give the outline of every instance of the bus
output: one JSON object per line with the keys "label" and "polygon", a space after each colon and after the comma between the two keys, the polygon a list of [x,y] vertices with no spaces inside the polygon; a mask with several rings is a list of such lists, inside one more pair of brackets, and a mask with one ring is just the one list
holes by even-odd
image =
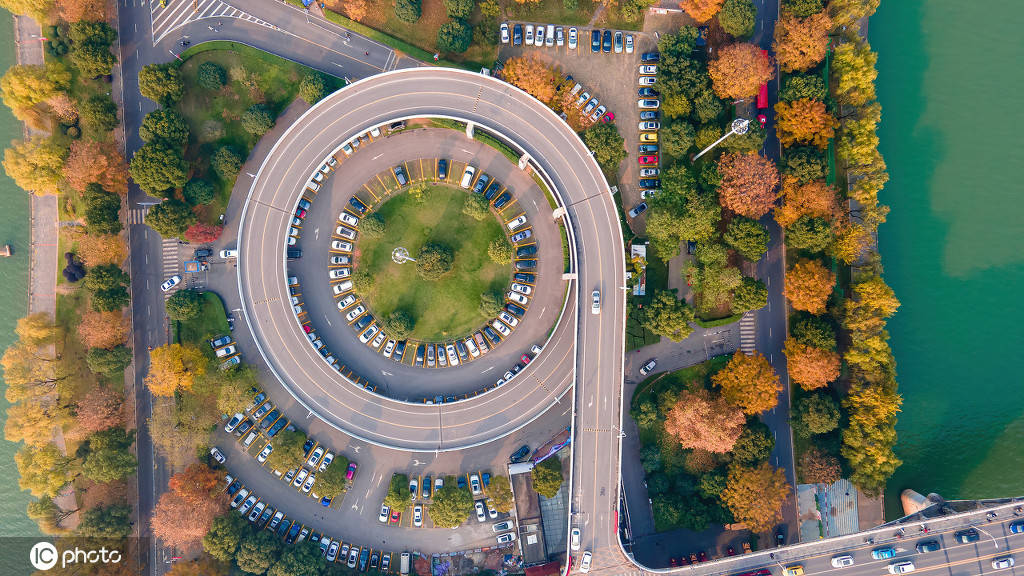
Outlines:
{"label": "bus", "polygon": [[[760,85],[757,100],[757,110],[768,108],[768,94],[767,83],[765,83]],[[761,54],[766,60],[770,60],[770,56],[767,51],[768,50],[761,49]]]}

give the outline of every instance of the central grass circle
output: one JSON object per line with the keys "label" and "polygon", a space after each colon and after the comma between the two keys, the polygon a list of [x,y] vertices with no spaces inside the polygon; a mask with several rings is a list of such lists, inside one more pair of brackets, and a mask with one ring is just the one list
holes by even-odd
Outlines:
{"label": "central grass circle", "polygon": [[[356,291],[378,320],[385,321],[392,315],[406,315],[414,324],[407,337],[416,340],[436,342],[462,337],[481,327],[490,317],[481,313],[481,294],[492,294],[499,302],[503,301],[503,293],[510,280],[511,266],[495,263],[488,254],[488,244],[495,240],[507,241],[501,225],[494,216],[478,220],[463,214],[463,207],[470,196],[466,191],[442,185],[430,185],[411,193],[402,193],[385,202],[373,213],[384,225],[375,235],[361,231],[356,247],[354,277]],[[416,258],[425,246],[446,248],[452,255],[451,269],[436,279],[425,279],[417,270],[417,262],[394,263],[391,252],[398,246],[406,248],[412,258]]]}

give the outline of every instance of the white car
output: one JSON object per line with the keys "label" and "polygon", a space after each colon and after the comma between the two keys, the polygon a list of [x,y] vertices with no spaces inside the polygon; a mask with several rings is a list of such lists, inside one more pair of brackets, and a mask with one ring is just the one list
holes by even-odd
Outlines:
{"label": "white car", "polygon": [[254,493],[237,509],[239,513],[244,516],[249,509],[257,502],[258,498]]}
{"label": "white car", "polygon": [[334,562],[337,557],[339,546],[339,541],[335,540],[330,542],[326,555],[327,562]]}
{"label": "white car", "polygon": [[656,360],[651,359],[642,366],[639,371],[640,375],[645,376],[649,374],[656,366]]}
{"label": "white car", "polygon": [[385,345],[382,354],[384,357],[391,358],[397,343],[395,339],[389,339]]}
{"label": "white car", "polygon": [[544,42],[545,46],[550,47],[554,46],[555,40],[555,28],[551,23],[546,26]]}
{"label": "white car", "polygon": [[410,497],[411,501],[415,501],[417,497],[419,492],[418,487],[419,487],[419,483],[417,478],[413,478],[410,480],[409,487]]}
{"label": "white car", "polygon": [[163,292],[166,292],[181,282],[181,278],[179,275],[175,275],[163,282],[160,287]]}
{"label": "white car", "polygon": [[347,268],[341,268],[333,269],[329,271],[329,277],[332,279],[342,279],[347,278],[351,276],[351,269],[346,267]]}
{"label": "white car", "polygon": [[379,330],[376,325],[373,325],[368,328],[360,335],[359,339],[361,343],[366,344],[376,335]]}
{"label": "white car", "polygon": [[638,86],[651,86],[656,84],[656,76],[640,76],[638,79]]}
{"label": "white car", "polygon": [[582,114],[589,114],[599,105],[599,101],[596,97],[590,101],[585,107]]}
{"label": "white car", "polygon": [[371,347],[375,349],[380,347],[383,343],[386,337],[385,332],[381,331],[376,336],[372,342]]}
{"label": "white car", "polygon": [[225,259],[237,258],[238,253],[237,249],[224,249],[219,252],[220,258]]}
{"label": "white car", "polygon": [[542,47],[545,42],[545,29],[543,25],[537,25],[536,32],[534,38],[534,45],[538,47]]}
{"label": "white car", "polygon": [[569,29],[568,36],[568,48],[571,50],[575,50],[577,47],[577,28],[573,27]]}
{"label": "white car", "polygon": [[641,168],[639,172],[640,173],[640,177],[644,178],[648,178],[657,177],[661,171],[657,168]]}
{"label": "white car", "polygon": [[515,230],[527,222],[527,217],[524,215],[520,215],[520,216],[506,223],[507,228],[511,231]]}
{"label": "white car", "polygon": [[528,305],[529,299],[525,296],[516,292],[511,291],[506,294],[506,298],[511,301],[521,305]]}
{"label": "white car", "polygon": [[1006,556],[998,557],[993,559],[991,563],[993,569],[998,570],[1012,568],[1015,564],[1014,558],[1008,555]]}
{"label": "white car", "polygon": [[357,236],[356,231],[343,225],[339,225],[336,229],[336,234],[345,238],[349,240],[355,240]]}
{"label": "white car", "polygon": [[525,33],[524,44],[529,45],[533,43],[534,39],[534,26],[531,24],[527,24],[525,27]]}
{"label": "white car", "polygon": [[211,447],[210,452],[211,456],[219,463],[223,464],[226,460],[226,458],[220,450],[216,447]]}
{"label": "white car", "polygon": [[451,366],[459,366],[459,358],[454,344],[450,343],[446,345],[445,350],[448,359]]}
{"label": "white car", "polygon": [[348,256],[341,255],[337,255],[330,258],[330,264],[335,265],[346,265],[351,264],[351,258]]}
{"label": "white car", "polygon": [[333,460],[334,456],[331,452],[327,452],[324,457],[318,469],[319,472],[323,472],[327,467]]}
{"label": "white car", "polygon": [[309,493],[313,486],[315,482],[315,474],[310,474],[302,487],[302,493]]}
{"label": "white car", "polygon": [[854,564],[854,560],[853,555],[842,555],[836,556],[831,559],[831,565],[835,568],[842,568],[850,566]]}
{"label": "white car", "polygon": [[655,99],[638,99],[638,109],[658,109],[660,106],[660,101]]}
{"label": "white car", "polygon": [[499,545],[505,544],[513,542],[516,538],[515,533],[511,532],[505,534],[499,535],[496,539]]}
{"label": "white car", "polygon": [[644,75],[653,75],[657,73],[657,65],[639,65],[639,74]]}
{"label": "white car", "polygon": [[359,223],[359,219],[353,215],[343,210],[339,215],[339,221],[353,228],[357,228]]}
{"label": "white car", "polygon": [[476,474],[470,474],[469,480],[471,491],[473,495],[478,495],[482,493],[482,490],[479,476]]}
{"label": "white car", "polygon": [[581,544],[581,531],[579,527],[575,527],[571,530],[570,539],[570,547],[572,551],[579,551]]}
{"label": "white car", "polygon": [[480,356],[480,352],[472,338],[468,338],[463,342],[472,358],[477,358]]}
{"label": "white car", "polygon": [[249,494],[249,490],[245,488],[241,488],[232,500],[230,504],[231,508],[237,508],[245,499]]}
{"label": "white car", "polygon": [[259,463],[264,463],[269,455],[273,449],[272,445],[268,443],[262,451],[258,454],[257,459]]}
{"label": "white car", "polygon": [[353,569],[356,567],[360,549],[359,547],[353,547],[350,552],[347,564],[348,568]]}
{"label": "white car", "polygon": [[597,108],[593,112],[590,117],[591,120],[596,122],[602,115],[604,115],[607,110],[605,106],[602,105]]}
{"label": "white car", "polygon": [[484,504],[480,501],[475,501],[475,508],[477,520],[481,523],[485,522],[487,518]]}
{"label": "white car", "polygon": [[474,166],[467,166],[460,182],[460,186],[465,189],[468,189],[472,183],[476,170]]}
{"label": "white car", "polygon": [[600,291],[595,289],[592,293],[592,314],[596,315],[600,313],[601,308],[601,304]]}
{"label": "white car", "polygon": [[575,104],[577,108],[581,108],[584,104],[590,100],[591,96],[588,91],[583,93],[577,99],[576,104]]}
{"label": "white car", "polygon": [[224,428],[225,432],[231,433],[245,417],[242,413],[236,413]]}
{"label": "white car", "polygon": [[660,122],[656,121],[642,121],[638,123],[638,129],[641,131],[649,131],[656,130],[660,129]]}
{"label": "white car", "polygon": [[509,44],[509,27],[507,23],[502,23],[500,27],[500,33],[501,43],[505,44]]}
{"label": "white car", "polygon": [[502,311],[499,315],[499,319],[506,324],[511,327],[515,327],[520,322],[517,318],[506,311]]}
{"label": "white car", "polygon": [[248,520],[251,522],[255,522],[259,517],[267,505],[261,501],[256,504],[253,508],[249,515]]}
{"label": "white car", "polygon": [[415,505],[413,512],[413,522],[414,526],[418,527],[422,526],[422,505]]}
{"label": "white car", "polygon": [[511,283],[511,289],[516,292],[526,295],[530,295],[532,293],[532,289],[530,286],[516,282]]}
{"label": "white car", "polygon": [[346,297],[339,301],[337,305],[339,310],[343,310],[351,306],[357,301],[357,297],[353,294],[346,295]]}
{"label": "white car", "polygon": [[364,306],[361,304],[355,308],[347,313],[345,317],[347,322],[351,323],[363,314],[366,310]]}
{"label": "white car", "polygon": [[579,571],[583,573],[587,573],[591,570],[592,555],[590,551],[586,551],[583,555],[580,564]]}
{"label": "white car", "polygon": [[511,334],[511,330],[504,324],[498,320],[493,320],[491,324],[493,328],[499,332],[503,336],[507,337]]}
{"label": "white car", "polygon": [[331,249],[344,252],[352,252],[353,245],[351,243],[338,240],[334,240],[331,245]]}
{"label": "white car", "polygon": [[307,466],[314,467],[319,462],[320,458],[324,455],[325,451],[324,446],[318,446],[312,453],[307,460]]}
{"label": "white car", "polygon": [[555,43],[558,47],[562,47],[564,44],[564,31],[563,27],[559,26],[555,28]]}
{"label": "white car", "polygon": [[390,508],[386,505],[382,505],[378,518],[378,521],[382,523],[387,523],[390,512]]}
{"label": "white car", "polygon": [[628,54],[632,54],[634,51],[634,44],[633,37],[630,33],[625,36],[625,52]]}
{"label": "white car", "polygon": [[889,564],[887,568],[890,574],[897,575],[913,572],[916,568],[912,561],[903,561],[901,562],[896,562]]}
{"label": "white car", "polygon": [[485,502],[488,511],[488,515],[490,519],[496,519],[498,515],[498,512],[494,506],[491,498],[487,498]]}
{"label": "white car", "polygon": [[301,486],[309,474],[308,470],[304,468],[299,471],[299,472],[292,483],[293,486],[297,488]]}

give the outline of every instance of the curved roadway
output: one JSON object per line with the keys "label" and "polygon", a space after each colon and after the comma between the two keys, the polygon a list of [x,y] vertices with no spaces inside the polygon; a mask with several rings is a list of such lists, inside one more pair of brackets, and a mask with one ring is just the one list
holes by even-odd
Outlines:
{"label": "curved roadway", "polygon": [[[609,430],[619,424],[618,386],[621,381],[625,300],[621,287],[625,272],[622,237],[615,206],[599,167],[573,131],[538,100],[496,79],[459,70],[427,68],[389,72],[355,83],[326,98],[299,119],[278,142],[255,178],[240,225],[238,277],[240,294],[247,321],[269,366],[296,398],[325,421],[351,435],[373,443],[414,451],[453,450],[485,442],[520,428],[558,401],[574,382],[575,347],[578,338],[580,386],[575,389],[580,410],[587,410],[595,430]],[[481,396],[449,405],[410,404],[387,399],[354,386],[327,365],[306,342],[292,313],[285,285],[284,238],[294,203],[303,183],[328,153],[352,136],[396,117],[432,116],[464,117],[501,133],[521,145],[548,176],[566,204],[576,238],[579,291],[585,313],[576,315],[577,298],[571,298],[563,319],[545,352],[510,383]],[[594,466],[593,482],[600,482],[602,499],[611,503],[617,488],[617,445],[602,441],[588,458]],[[589,293],[594,288],[602,289],[604,303],[601,315],[590,315]],[[613,543],[614,530],[603,530],[598,547]],[[594,397],[593,390],[612,392],[610,404],[608,392]]]}

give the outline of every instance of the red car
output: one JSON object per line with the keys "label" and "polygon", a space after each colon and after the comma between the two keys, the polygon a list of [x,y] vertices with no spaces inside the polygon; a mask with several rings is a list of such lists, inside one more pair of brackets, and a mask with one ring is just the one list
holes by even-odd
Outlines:
{"label": "red car", "polygon": [[603,116],[603,122],[608,123],[614,121],[615,116],[613,112],[609,112]]}
{"label": "red car", "polygon": [[640,165],[654,165],[658,164],[659,160],[658,155],[643,155],[638,157],[638,161]]}
{"label": "red car", "polygon": [[521,357],[521,361],[522,361],[524,365],[529,364],[530,360],[531,362],[531,357],[527,354],[524,353]]}
{"label": "red car", "polygon": [[399,522],[401,513],[397,510],[391,510],[390,523],[395,524]]}

